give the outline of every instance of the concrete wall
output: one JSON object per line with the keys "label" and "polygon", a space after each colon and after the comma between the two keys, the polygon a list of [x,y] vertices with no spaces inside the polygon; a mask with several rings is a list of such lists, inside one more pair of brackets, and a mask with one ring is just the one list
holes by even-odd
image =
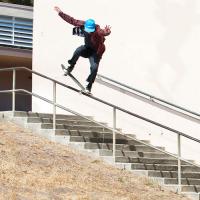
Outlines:
{"label": "concrete wall", "polygon": [[[72,35],[72,26],[62,20],[53,9],[54,6],[59,6],[63,11],[76,18],[84,20],[89,18],[93,18],[103,27],[108,24],[112,26],[112,31],[111,35],[107,37],[105,42],[107,49],[100,64],[99,73],[169,101],[200,113],[199,72],[200,61],[199,57],[200,43],[200,2],[196,0],[145,0],[141,1],[133,0],[120,1],[76,0],[72,1],[66,0],[44,0],[42,1],[35,1],[34,24],[34,36],[33,69],[52,77],[62,82],[77,87],[70,79],[62,76],[60,63],[66,63],[76,48],[83,43],[83,39]],[[126,109],[176,129],[190,135],[200,139],[200,130],[199,123],[193,122],[141,102],[140,101],[120,94],[96,83],[93,88],[93,94],[98,97],[118,105]],[[127,118],[127,115],[117,112],[117,126],[122,128],[126,132],[136,134],[138,138],[149,139],[153,144],[163,146],[172,152],[177,153],[176,138],[176,134],[170,133],[162,128],[158,128],[135,118]],[[112,108],[99,104],[94,101],[63,88],[57,87],[57,102],[83,114],[95,116],[96,120],[106,121],[112,124]],[[45,81],[38,77],[33,76],[33,91],[48,98],[52,99],[52,83]],[[78,63],[73,73],[83,84],[89,72],[89,63],[87,59],[81,58]],[[188,158],[199,159],[199,145],[183,140],[184,146],[182,147],[183,155]],[[52,112],[52,106],[45,104],[39,100],[33,98],[33,110],[40,112]]]}

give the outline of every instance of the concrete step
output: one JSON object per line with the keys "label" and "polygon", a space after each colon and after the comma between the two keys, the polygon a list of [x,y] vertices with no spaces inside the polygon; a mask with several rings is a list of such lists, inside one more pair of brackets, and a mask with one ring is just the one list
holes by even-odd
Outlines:
{"label": "concrete step", "polygon": [[189,199],[194,200],[200,200],[200,193],[192,192],[181,192],[181,194],[188,197]]}
{"label": "concrete step", "polygon": [[[104,128],[100,126],[95,126],[79,125],[73,125],[69,126],[71,125],[56,124],[56,129],[61,129],[76,130],[87,130],[98,131],[102,132],[100,131],[105,131],[107,132],[111,130]],[[42,129],[53,129],[53,124],[48,124],[42,123],[41,126]]]}
{"label": "concrete step", "polygon": [[[136,157],[140,157],[155,158],[174,158],[171,156],[163,153],[153,152],[146,152],[130,151],[122,151],[118,150],[114,153],[116,153],[116,156],[123,156]],[[100,155],[103,156],[111,156],[113,155],[113,151],[111,150],[101,149],[100,151]]]}
{"label": "concrete step", "polygon": [[[149,174],[151,174],[148,176],[157,177],[171,177],[172,174],[168,174],[167,172],[177,172],[178,168],[178,166],[177,165],[169,164],[154,164],[136,163],[132,163],[131,165],[131,169],[134,170],[155,170],[154,173],[150,172]],[[200,172],[200,169],[190,165],[181,165],[183,166],[181,168],[183,172],[191,172],[193,171]]]}
{"label": "concrete step", "polygon": [[[177,171],[161,171],[153,170],[149,170],[148,172],[147,170],[147,175],[151,177],[158,177],[173,178],[177,178],[178,176],[178,175]],[[200,174],[199,167],[197,170],[194,166],[194,169],[191,169],[191,167],[188,168],[187,166],[183,166],[182,169],[181,177],[184,178],[189,178],[200,179]]]}
{"label": "concrete step", "polygon": [[[84,135],[85,136],[79,135],[71,135],[73,134],[72,131],[69,131],[71,136],[71,141],[77,142],[75,141],[82,142],[86,142],[103,143],[113,143],[113,137],[112,133],[105,133],[105,135],[102,131],[100,135],[98,132],[91,132]],[[119,134],[117,134],[116,137],[116,143],[119,144],[129,144],[130,141],[125,137]],[[131,140],[132,145],[141,145],[141,143],[140,142],[135,140]]]}
{"label": "concrete step", "polygon": [[[151,147],[144,145],[133,145],[121,144],[117,144],[116,146],[116,150],[129,151],[150,152],[159,152],[159,151]],[[112,150],[113,148],[113,144],[111,143],[92,143],[86,142],[85,144],[85,148],[88,149],[101,149]],[[162,147],[158,147],[156,148],[161,148],[162,150]]]}
{"label": "concrete step", "polygon": [[[71,136],[70,138],[70,142],[87,142],[102,143],[111,143],[113,142],[112,138],[110,139],[111,138],[97,137],[92,137],[76,136]],[[129,142],[125,139],[116,139],[116,144],[126,144]]]}
{"label": "concrete step", "polygon": [[[96,132],[98,131],[82,130],[69,130],[70,135],[73,136],[80,136],[92,138],[98,138],[113,139],[113,132],[111,131],[100,131]],[[116,139],[120,139],[129,141],[126,143],[129,143],[131,141],[132,144],[141,144],[141,142],[139,141],[137,141],[133,139],[127,138],[126,135],[124,135],[116,133]],[[142,142],[149,143],[149,141],[147,140],[141,140]],[[134,134],[132,138],[136,137]]]}
{"label": "concrete step", "polygon": [[182,185],[182,192],[193,192],[200,193],[200,185]]}
{"label": "concrete step", "polygon": [[[65,135],[78,136],[93,137],[97,137],[110,138],[108,137],[112,138],[113,132],[109,131],[100,131],[84,130],[77,130],[61,129],[56,129],[55,132],[56,135]],[[122,139],[127,138],[120,134],[117,134],[116,137],[118,139]],[[144,141],[145,143],[145,140]]]}
{"label": "concrete step", "polygon": [[[200,199],[199,186],[193,185],[182,185],[181,188],[181,194],[188,197],[189,199],[194,200],[198,200]],[[177,185],[173,185],[173,184],[171,185],[167,184],[169,185],[165,185],[163,186],[169,190],[173,191],[177,193],[178,191],[179,186]]]}
{"label": "concrete step", "polygon": [[74,130],[62,129],[58,129],[56,130],[55,131],[55,135],[62,135],[77,136],[84,136],[88,137],[93,136],[93,135],[98,137],[99,134],[99,137],[104,134],[113,134],[110,132],[95,131],[85,130]]}
{"label": "concrete step", "polygon": [[[188,178],[182,178],[181,180],[181,184],[184,185],[200,185],[200,179]],[[178,179],[176,178],[165,178],[164,180],[164,184],[173,184],[171,185],[175,184],[178,184]]]}
{"label": "concrete step", "polygon": [[[95,123],[85,119],[69,119],[71,118],[67,119],[67,118],[65,119],[56,119],[56,124],[60,124],[73,125],[89,125],[87,126],[95,125],[99,125]],[[28,117],[28,118],[27,122],[30,123],[46,123],[51,124],[53,123],[53,119],[51,118],[34,117]],[[108,124],[104,123],[101,122],[102,125],[106,125]]]}
{"label": "concrete step", "polygon": [[[173,158],[167,159],[169,158],[154,158],[138,157],[130,157],[122,156],[120,157],[116,157],[116,162],[127,163],[138,163],[151,164],[155,165],[153,164],[164,164],[173,165],[177,165],[178,162],[177,159]],[[182,162],[182,165],[186,165],[187,164],[186,162]]]}
{"label": "concrete step", "polygon": [[[45,113],[28,112],[21,111],[15,111],[15,112],[14,116],[19,117],[34,117],[49,118],[53,118],[53,114]],[[74,119],[85,120],[85,118],[82,118],[84,117],[69,114],[69,115],[60,114],[56,114],[56,118],[59,119]],[[91,116],[85,116],[86,118],[93,119],[93,117]]]}

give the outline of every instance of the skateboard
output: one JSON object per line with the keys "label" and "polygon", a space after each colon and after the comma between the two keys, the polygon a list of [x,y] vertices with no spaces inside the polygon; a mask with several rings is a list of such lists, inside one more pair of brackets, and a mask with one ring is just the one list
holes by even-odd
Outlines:
{"label": "skateboard", "polygon": [[[63,74],[66,76],[68,76],[79,86],[81,94],[82,93],[83,93],[87,94],[92,95],[91,92],[87,92],[85,87],[70,73],[65,74],[67,73]],[[67,69],[62,63],[61,66],[63,71],[67,71]]]}

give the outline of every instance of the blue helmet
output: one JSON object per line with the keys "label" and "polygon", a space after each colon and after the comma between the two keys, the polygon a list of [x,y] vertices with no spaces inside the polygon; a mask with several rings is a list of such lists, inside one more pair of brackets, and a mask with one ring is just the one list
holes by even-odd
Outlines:
{"label": "blue helmet", "polygon": [[84,25],[84,29],[85,31],[90,33],[95,31],[95,25],[96,27],[95,22],[93,19],[89,19],[85,21]]}

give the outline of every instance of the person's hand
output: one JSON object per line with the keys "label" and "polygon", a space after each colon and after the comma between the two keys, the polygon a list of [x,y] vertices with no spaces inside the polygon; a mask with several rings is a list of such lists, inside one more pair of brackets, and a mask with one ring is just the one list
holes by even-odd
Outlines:
{"label": "person's hand", "polygon": [[111,32],[111,26],[107,25],[106,25],[104,29],[104,32],[105,36],[109,35]]}
{"label": "person's hand", "polygon": [[105,28],[105,29],[107,32],[111,32],[111,26],[110,25],[106,25]]}
{"label": "person's hand", "polygon": [[57,6],[56,7],[55,5],[54,10],[59,13],[62,12],[60,8]]}

